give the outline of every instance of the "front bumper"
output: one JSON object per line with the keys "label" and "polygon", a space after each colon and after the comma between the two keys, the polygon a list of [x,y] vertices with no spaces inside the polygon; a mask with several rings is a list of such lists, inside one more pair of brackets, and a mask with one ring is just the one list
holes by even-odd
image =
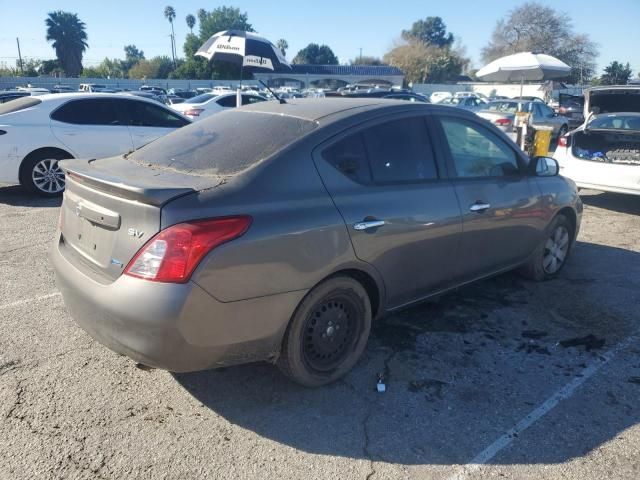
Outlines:
{"label": "front bumper", "polygon": [[279,353],[283,335],[290,318],[306,291],[298,291],[228,303],[220,302],[194,283],[174,284],[147,281],[123,275],[110,284],[100,283],[79,270],[61,251],[56,240],[51,253],[57,285],[73,319],[95,339],[112,350],[128,356],[136,361],[149,366],[176,372],[194,371],[261,360],[274,360]]}

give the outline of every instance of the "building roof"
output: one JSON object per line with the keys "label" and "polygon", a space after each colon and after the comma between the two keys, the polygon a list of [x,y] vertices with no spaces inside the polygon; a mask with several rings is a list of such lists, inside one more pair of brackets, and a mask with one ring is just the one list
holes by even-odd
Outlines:
{"label": "building roof", "polygon": [[311,74],[344,75],[379,76],[403,76],[404,74],[399,68],[386,65],[318,65],[296,64],[291,64],[292,69],[290,73],[295,74]]}

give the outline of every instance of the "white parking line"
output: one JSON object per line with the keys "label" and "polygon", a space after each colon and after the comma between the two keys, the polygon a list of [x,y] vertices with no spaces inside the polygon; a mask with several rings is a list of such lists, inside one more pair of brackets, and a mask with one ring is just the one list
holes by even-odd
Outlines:
{"label": "white parking line", "polygon": [[45,300],[46,299],[56,297],[61,295],[60,292],[53,292],[48,294],[44,295],[21,300],[1,305],[0,306],[0,310],[10,308],[37,301]]}
{"label": "white parking line", "polygon": [[570,398],[578,388],[596,373],[622,350],[638,339],[638,335],[632,335],[609,350],[585,368],[570,382],[558,390],[550,397],[521,420],[512,428],[507,431],[500,437],[477,455],[466,465],[460,467],[448,480],[462,480],[467,479],[475,472],[479,471],[483,465],[487,463],[506,447],[510,445],[517,436],[554,408],[563,400]]}

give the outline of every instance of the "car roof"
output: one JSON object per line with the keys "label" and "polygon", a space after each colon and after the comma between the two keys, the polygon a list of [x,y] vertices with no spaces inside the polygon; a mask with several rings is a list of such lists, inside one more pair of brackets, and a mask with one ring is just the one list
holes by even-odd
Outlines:
{"label": "car roof", "polygon": [[274,101],[261,102],[242,107],[242,111],[250,111],[271,114],[293,116],[304,120],[316,122],[322,119],[326,123],[339,120],[353,113],[377,110],[381,111],[386,109],[390,110],[413,109],[419,108],[431,110],[439,110],[444,107],[439,108],[435,105],[419,102],[408,102],[401,100],[378,98],[357,98],[329,97],[327,98],[295,98],[287,99],[285,104]]}

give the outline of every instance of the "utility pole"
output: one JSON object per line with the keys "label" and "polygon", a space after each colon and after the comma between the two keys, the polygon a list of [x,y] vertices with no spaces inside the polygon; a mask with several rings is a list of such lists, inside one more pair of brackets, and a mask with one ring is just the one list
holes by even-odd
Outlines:
{"label": "utility pole", "polygon": [[18,37],[16,37],[18,51],[19,63],[21,74],[24,74],[23,65],[21,54],[20,46]]}

